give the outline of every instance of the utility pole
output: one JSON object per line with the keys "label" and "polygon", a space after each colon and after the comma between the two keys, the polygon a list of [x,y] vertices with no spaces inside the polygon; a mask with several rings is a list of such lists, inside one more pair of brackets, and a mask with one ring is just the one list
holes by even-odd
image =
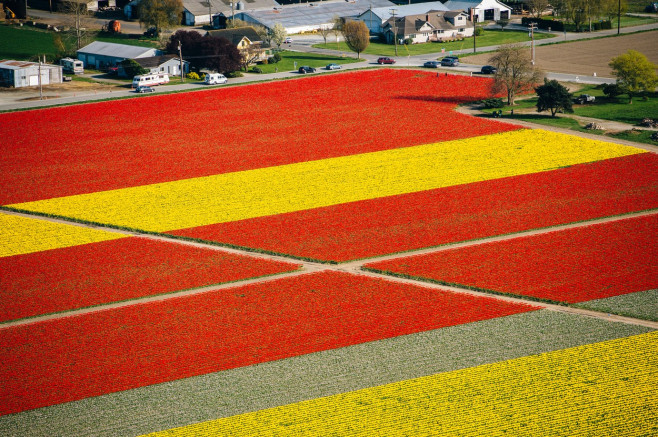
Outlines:
{"label": "utility pole", "polygon": [[477,28],[474,22],[474,30],[473,39],[474,37],[473,44],[473,53],[476,53],[476,37],[477,31],[476,33]]}
{"label": "utility pole", "polygon": [[233,27],[235,27],[234,22],[234,2],[231,2],[231,23]]}
{"label": "utility pole", "polygon": [[619,35],[620,33],[620,22],[621,4],[621,0],[618,0],[618,27],[617,31],[618,30],[617,34]]}
{"label": "utility pole", "polygon": [[535,65],[535,54],[534,35],[534,31],[536,28],[536,22],[535,24],[534,22],[529,24],[531,40],[531,61],[532,65]]}
{"label": "utility pole", "polygon": [[178,46],[179,55],[180,63],[180,70],[181,82],[184,82],[184,67],[182,55],[182,47],[181,42],[179,39]]}
{"label": "utility pole", "polygon": [[[41,55],[38,55],[39,64],[38,71],[38,76],[39,92],[39,96],[40,100],[43,100],[42,89],[41,67],[42,63],[41,59]],[[45,60],[45,54],[44,56],[44,62]]]}
{"label": "utility pole", "polygon": [[395,49],[395,53],[396,57],[398,55],[397,46],[397,30],[396,13],[396,9],[391,9],[390,11],[392,15],[394,27],[394,39]]}

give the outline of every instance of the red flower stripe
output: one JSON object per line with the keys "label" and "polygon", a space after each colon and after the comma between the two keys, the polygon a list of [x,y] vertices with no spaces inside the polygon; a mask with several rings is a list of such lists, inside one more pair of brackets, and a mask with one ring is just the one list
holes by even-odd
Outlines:
{"label": "red flower stripe", "polygon": [[610,297],[640,291],[658,288],[658,251],[655,243],[658,239],[658,214],[651,215],[522,238],[439,252],[427,255],[369,264],[370,268],[501,292],[571,303]]}
{"label": "red flower stripe", "polygon": [[[0,114],[0,134],[4,147],[0,159],[0,204],[9,204],[189,178],[408,146],[514,130],[514,126],[460,114],[452,110],[458,103],[487,97],[491,83],[489,79],[451,75],[441,76],[419,71],[386,69],[319,76],[307,79],[176,94],[11,113]],[[15,129],[29,124],[31,129]]]}
{"label": "red flower stripe", "polygon": [[480,238],[654,208],[658,208],[658,155],[646,153],[545,172],[339,205],[279,215],[206,226],[171,232],[175,234],[322,260],[344,261]]}
{"label": "red flower stripe", "polygon": [[534,310],[533,306],[508,303],[487,298],[456,294],[368,277],[326,271],[246,286],[16,327],[1,329],[0,344],[0,381],[0,414],[6,414],[237,367],[428,330]]}
{"label": "red flower stripe", "polygon": [[4,321],[170,292],[295,270],[297,265],[225,253],[213,250],[134,237],[28,254],[0,258],[0,321]]}

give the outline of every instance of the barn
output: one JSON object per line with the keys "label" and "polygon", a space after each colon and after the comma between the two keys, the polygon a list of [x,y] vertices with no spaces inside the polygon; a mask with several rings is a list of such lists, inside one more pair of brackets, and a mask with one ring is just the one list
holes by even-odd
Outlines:
{"label": "barn", "polygon": [[0,60],[0,86],[9,87],[23,87],[54,84],[62,83],[63,74],[61,65],[41,64],[33,62],[9,60]]}

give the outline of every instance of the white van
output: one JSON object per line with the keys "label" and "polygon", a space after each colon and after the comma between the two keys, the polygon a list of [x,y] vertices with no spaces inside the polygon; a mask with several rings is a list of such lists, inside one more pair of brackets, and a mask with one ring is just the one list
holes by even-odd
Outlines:
{"label": "white van", "polygon": [[227,83],[227,79],[223,74],[217,73],[208,73],[205,77],[204,83],[209,85],[216,84],[223,84]]}
{"label": "white van", "polygon": [[62,66],[65,73],[82,74],[84,73],[84,66],[83,62],[77,59],[68,58],[64,58],[60,60],[60,65]]}
{"label": "white van", "polygon": [[134,76],[132,84],[132,88],[136,88],[140,86],[152,86],[164,84],[169,83],[169,78],[168,74],[162,73],[158,73],[156,74],[150,74]]}

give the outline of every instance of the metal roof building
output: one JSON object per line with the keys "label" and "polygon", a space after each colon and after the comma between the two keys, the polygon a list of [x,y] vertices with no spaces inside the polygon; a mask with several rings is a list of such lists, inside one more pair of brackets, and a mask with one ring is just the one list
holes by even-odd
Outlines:
{"label": "metal roof building", "polygon": [[327,1],[281,6],[267,10],[250,10],[248,3],[245,10],[236,14],[236,18],[252,23],[258,24],[267,28],[271,28],[277,23],[283,25],[289,34],[315,30],[325,27],[331,26],[335,17],[356,17],[369,8],[392,8],[398,6],[387,0],[339,0],[337,1]]}
{"label": "metal roof building", "polygon": [[78,59],[83,62],[86,68],[102,69],[111,66],[115,66],[125,59],[132,59],[156,56],[163,54],[161,51],[155,48],[143,47],[97,41],[95,41],[90,44],[78,50],[77,53]]}
{"label": "metal roof building", "polygon": [[33,62],[8,60],[0,60],[0,86],[11,87],[16,87],[39,86],[39,77],[42,85],[47,85],[51,84],[62,83],[62,67],[58,65],[45,64],[41,64]]}
{"label": "metal roof building", "polygon": [[197,25],[210,23],[210,16],[221,15],[228,18],[245,10],[265,10],[272,9],[280,5],[274,0],[240,0],[236,1],[232,0],[183,0],[183,5],[184,9],[183,16],[183,23],[186,25]]}

